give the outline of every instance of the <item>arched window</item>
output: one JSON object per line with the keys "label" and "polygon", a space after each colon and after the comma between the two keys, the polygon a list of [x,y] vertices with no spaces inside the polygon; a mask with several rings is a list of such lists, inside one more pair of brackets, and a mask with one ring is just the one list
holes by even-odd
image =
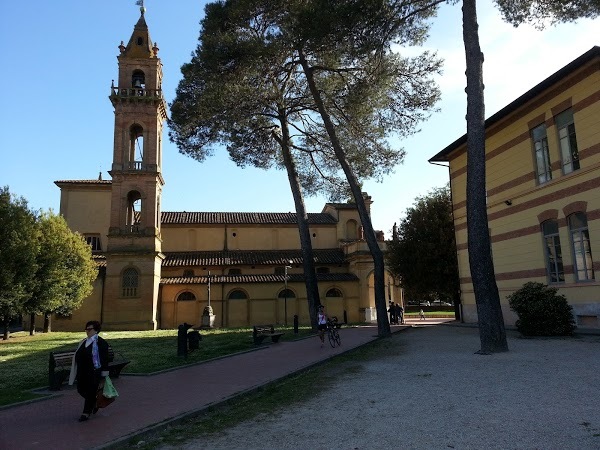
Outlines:
{"label": "arched window", "polygon": [[354,240],[357,239],[357,223],[356,221],[351,219],[346,222],[346,239],[350,240]]}
{"label": "arched window", "polygon": [[130,129],[130,141],[128,159],[128,163],[127,170],[142,170],[143,166],[144,154],[144,131],[142,127],[138,124],[133,124]]}
{"label": "arched window", "polygon": [[136,297],[139,284],[139,275],[137,270],[133,268],[125,269],[122,275],[122,297]]}
{"label": "arched window", "polygon": [[558,222],[555,220],[546,220],[541,225],[543,234],[545,250],[546,264],[549,282],[553,283],[565,282],[560,239],[558,229]]}
{"label": "arched window", "polygon": [[192,292],[188,291],[184,291],[186,292],[182,292],[177,298],[177,301],[195,301],[196,299],[195,295]]}
{"label": "arched window", "polygon": [[341,291],[339,289],[335,288],[330,288],[326,293],[326,297],[343,297],[343,295]]}
{"label": "arched window", "polygon": [[229,300],[246,299],[248,298],[247,294],[243,291],[239,289],[235,289],[229,293],[228,298]]}
{"label": "arched window", "polygon": [[126,226],[129,226],[129,231],[134,232],[139,231],[139,227],[141,219],[141,211],[142,205],[141,194],[137,191],[130,191],[127,196]]}
{"label": "arched window", "polygon": [[278,293],[278,298],[284,298],[291,299],[296,298],[296,296],[294,292],[290,289],[284,289]]}
{"label": "arched window", "polygon": [[133,74],[132,75],[132,87],[134,88],[141,89],[145,89],[145,76],[144,72],[138,69],[139,70],[134,70]]}
{"label": "arched window", "polygon": [[574,269],[577,281],[588,281],[594,279],[593,264],[587,219],[586,214],[582,212],[578,212],[568,216],[568,222],[573,248]]}

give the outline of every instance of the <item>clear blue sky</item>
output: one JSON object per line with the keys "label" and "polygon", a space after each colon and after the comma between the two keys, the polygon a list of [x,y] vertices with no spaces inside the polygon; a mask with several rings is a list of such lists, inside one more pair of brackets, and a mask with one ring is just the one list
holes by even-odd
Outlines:
{"label": "clear blue sky", "polygon": [[[2,58],[0,77],[4,101],[0,114],[0,156],[0,186],[8,185],[13,193],[26,198],[32,208],[59,210],[60,192],[53,182],[62,179],[96,179],[101,169],[105,180],[111,163],[113,138],[113,109],[108,97],[111,80],[116,79],[118,47],[121,40],[127,42],[139,17],[139,9],[133,0],[74,1],[38,1],[0,1],[0,54]],[[407,150],[406,161],[381,183],[367,181],[364,188],[373,197],[372,216],[374,226],[390,236],[391,227],[414,202],[414,198],[448,182],[448,169],[426,163],[430,157],[465,133],[466,102],[460,5],[444,6],[433,23],[427,48],[436,50],[446,60],[444,73],[439,80],[443,95],[439,112],[421,126],[421,132],[407,141],[395,143]],[[560,25],[541,32],[529,27],[514,28],[502,22],[490,0],[478,1],[481,45],[485,55],[486,118],[598,43],[599,21],[582,20],[577,24]],[[180,154],[164,133],[163,173],[166,182],[162,204],[165,211],[237,211],[276,212],[295,211],[287,179],[283,172],[238,168],[222,153],[201,164]],[[180,0],[170,1],[146,0],[146,17],[152,39],[157,42],[164,68],[163,88],[168,102],[173,100],[182,64],[189,61],[191,53],[196,47],[205,1]],[[306,198],[309,212],[319,212],[327,200],[323,198]]]}

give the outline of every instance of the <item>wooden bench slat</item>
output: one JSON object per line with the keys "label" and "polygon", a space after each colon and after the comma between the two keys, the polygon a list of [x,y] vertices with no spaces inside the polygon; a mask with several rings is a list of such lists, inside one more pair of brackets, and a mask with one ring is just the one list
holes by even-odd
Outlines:
{"label": "wooden bench slat", "polygon": [[270,337],[273,343],[277,343],[280,337],[286,333],[280,332],[275,332],[274,327],[271,323],[267,325],[253,325],[253,338],[255,345],[260,345],[265,338]]}
{"label": "wooden bench slat", "polygon": [[[76,352],[76,350],[70,350],[72,351],[54,352],[50,352],[49,363],[49,390],[60,390],[61,385],[65,382],[69,375],[73,356]],[[122,369],[131,362],[122,357],[119,360],[115,361],[115,353],[112,347],[109,344],[108,349],[108,360],[109,376],[113,378],[118,378]]]}

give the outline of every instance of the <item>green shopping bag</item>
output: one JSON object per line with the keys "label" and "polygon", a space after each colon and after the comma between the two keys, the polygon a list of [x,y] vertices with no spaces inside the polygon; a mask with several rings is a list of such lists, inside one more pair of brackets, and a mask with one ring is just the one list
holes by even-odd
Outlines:
{"label": "green shopping bag", "polygon": [[102,393],[104,397],[109,398],[115,398],[119,395],[112,382],[108,375],[105,379],[104,387]]}

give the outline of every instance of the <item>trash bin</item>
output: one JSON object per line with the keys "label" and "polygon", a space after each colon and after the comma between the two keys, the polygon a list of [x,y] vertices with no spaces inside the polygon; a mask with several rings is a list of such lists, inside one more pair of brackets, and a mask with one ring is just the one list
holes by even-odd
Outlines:
{"label": "trash bin", "polygon": [[195,330],[193,330],[186,334],[188,339],[189,349],[190,351],[194,350],[199,349],[199,346],[201,338],[199,331]]}

